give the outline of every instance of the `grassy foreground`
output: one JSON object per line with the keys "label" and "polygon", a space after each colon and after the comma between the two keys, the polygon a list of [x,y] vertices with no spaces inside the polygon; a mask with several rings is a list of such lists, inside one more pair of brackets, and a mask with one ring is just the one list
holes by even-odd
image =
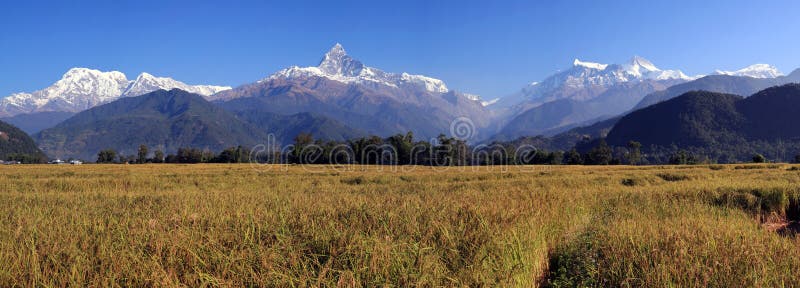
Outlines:
{"label": "grassy foreground", "polygon": [[518,286],[709,286],[728,287],[800,285],[800,240],[784,224],[798,218],[800,171],[790,165],[623,167],[576,167],[562,166],[526,167],[458,168],[402,167],[396,172],[387,167],[351,166],[337,167],[221,165],[114,165],[40,166],[0,166],[0,287],[69,286],[261,286],[298,287]]}

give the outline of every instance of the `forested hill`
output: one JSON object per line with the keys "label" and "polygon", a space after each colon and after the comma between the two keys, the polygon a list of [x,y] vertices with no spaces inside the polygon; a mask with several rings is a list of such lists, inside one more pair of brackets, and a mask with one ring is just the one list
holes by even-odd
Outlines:
{"label": "forested hill", "polygon": [[721,157],[720,161],[744,161],[756,153],[772,154],[772,158],[785,160],[792,155],[800,153],[800,112],[800,84],[789,84],[766,89],[746,98],[734,95],[700,91],[693,91],[667,101],[635,111],[623,117],[609,133],[606,140],[611,146],[623,146],[630,141],[638,141],[645,147],[676,147],[682,149],[695,150],[712,158]]}
{"label": "forested hill", "polygon": [[0,121],[0,160],[14,160],[26,162],[43,162],[46,160],[46,156],[37,147],[33,139],[22,130],[8,123]]}

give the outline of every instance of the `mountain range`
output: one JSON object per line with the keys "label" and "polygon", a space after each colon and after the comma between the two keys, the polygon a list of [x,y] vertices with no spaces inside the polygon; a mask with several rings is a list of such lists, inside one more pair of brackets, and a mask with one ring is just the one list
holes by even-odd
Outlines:
{"label": "mountain range", "polygon": [[644,97],[638,104],[633,107],[633,110],[641,109],[654,104],[665,101],[691,91],[700,91],[698,90],[732,94],[743,96],[751,95],[759,91],[773,86],[777,86],[789,83],[795,83],[800,82],[800,68],[785,76],[780,73],[770,73],[762,76],[777,76],[756,78],[748,76],[714,75],[710,75],[693,81],[672,86],[664,90],[653,93]]}
{"label": "mountain range", "polygon": [[582,61],[575,59],[572,66],[568,69],[550,76],[539,82],[532,82],[516,93],[499,99],[492,107],[496,109],[505,108],[510,108],[517,114],[529,109],[547,102],[563,99],[569,99],[583,101],[592,99],[614,85],[621,83],[640,81],[690,81],[696,77],[689,77],[679,70],[661,70],[648,60],[638,56],[634,56],[625,64],[604,64]]}
{"label": "mountain range", "polygon": [[[605,64],[575,60],[570,68],[528,85],[513,95],[486,101],[479,96],[450,89],[444,81],[423,75],[387,72],[367,65],[349,55],[339,43],[325,53],[317,66],[285,68],[252,83],[234,87],[201,85],[193,86],[168,78],[162,78],[143,73],[131,81],[121,72],[105,72],[83,68],[70,69],[59,81],[47,88],[31,93],[19,93],[0,100],[0,118],[34,135],[44,152],[57,157],[93,157],[96,149],[117,148],[126,153],[144,143],[171,151],[182,145],[215,148],[227,145],[261,143],[271,134],[282,143],[289,143],[300,132],[312,133],[317,139],[341,141],[367,135],[387,136],[412,131],[418,139],[430,139],[442,134],[451,134],[457,121],[467,121],[470,129],[463,139],[474,143],[522,138],[558,149],[566,149],[588,136],[592,138],[602,137],[625,115],[642,108],[665,101],[693,90],[702,90],[747,96],[765,88],[800,81],[800,70],[785,76],[770,65],[758,64],[734,71],[717,70],[709,75],[688,76],[679,70],[664,70],[638,55],[623,64]],[[159,97],[183,101],[187,109],[172,111],[155,109],[173,104],[160,102]],[[151,130],[143,125],[169,125],[168,129]],[[181,95],[170,89],[179,89],[192,96]],[[238,141],[223,140],[224,136]],[[139,95],[149,96],[142,101]],[[144,134],[135,131],[151,131]]]}
{"label": "mountain range", "polygon": [[168,153],[183,147],[193,147],[217,151],[231,146],[244,145],[256,145],[266,138],[266,134],[255,127],[247,124],[223,109],[210,103],[201,96],[176,89],[168,91],[162,90],[135,97],[126,97],[110,103],[101,105],[79,113],[52,128],[44,130],[34,135],[36,141],[44,152],[53,157],[63,158],[94,159],[98,151],[105,149],[112,148],[123,154],[133,155],[141,143]]}
{"label": "mountain range", "polygon": [[306,112],[336,120],[354,129],[381,136],[385,136],[412,131],[419,137],[429,139],[443,133],[447,134],[453,121],[462,117],[470,119],[477,133],[493,131],[491,113],[484,107],[481,98],[474,95],[450,90],[443,81],[425,76],[402,73],[390,73],[368,66],[349,56],[341,45],[337,44],[326,53],[317,67],[289,67],[259,81],[215,94],[210,98],[223,107],[233,112],[257,109],[263,113],[290,114]]}
{"label": "mountain range", "polygon": [[770,153],[771,159],[787,160],[787,156],[797,155],[800,151],[800,128],[796,124],[800,119],[800,83],[767,88],[748,97],[722,93],[703,91],[693,91],[630,113],[620,119],[606,136],[609,145],[623,146],[629,141],[638,141],[645,147],[652,147],[650,151],[672,147],[690,150],[698,150],[720,162],[747,161],[756,153]]}
{"label": "mountain range", "polygon": [[678,80],[664,80],[660,81],[644,80],[646,81],[622,82],[609,87],[591,99],[582,101],[568,98],[551,101],[529,109],[510,119],[492,139],[499,140],[508,140],[531,135],[553,135],[575,127],[607,119],[627,111],[638,103],[645,95],[665,89],[676,82]]}
{"label": "mountain range", "polygon": [[64,159],[73,158],[89,160],[94,158],[99,150],[112,148],[125,155],[134,155],[141,144],[173,154],[178,148],[191,147],[216,151],[239,145],[250,146],[276,141],[280,143],[289,143],[298,133],[311,133],[325,139],[342,141],[367,135],[363,132],[352,129],[334,120],[305,113],[282,115],[251,110],[232,112],[210,102],[202,96],[178,89],[160,90],[140,96],[127,97],[83,111],[51,128],[38,132],[34,137],[42,150],[51,156]]}
{"label": "mountain range", "polygon": [[0,117],[9,117],[21,114],[27,114],[41,112],[68,112],[75,113],[125,97],[136,96],[162,89],[167,90],[176,88],[201,95],[207,96],[232,88],[223,86],[199,85],[190,85],[168,78],[156,77],[147,73],[142,73],[133,80],[128,80],[125,74],[117,71],[106,72],[85,68],[72,68],[64,74],[62,78],[49,87],[30,93],[16,93],[4,98],[0,98]]}
{"label": "mountain range", "polygon": [[[649,96],[684,83],[693,83],[697,80],[708,78],[701,75],[689,77],[679,70],[662,70],[648,60],[641,57],[636,56],[624,64],[604,64],[575,60],[571,68],[548,77],[543,81],[530,84],[517,93],[503,98],[489,107],[500,115],[497,120],[502,128],[492,139],[497,140],[508,140],[531,135],[553,135],[580,126],[611,118],[641,105],[644,98],[653,99],[659,96]],[[781,78],[782,74],[772,66],[764,64],[756,64],[737,71],[717,71],[713,73],[728,75],[723,77],[757,79],[753,81],[770,82],[775,77]]]}
{"label": "mountain range", "polygon": [[47,112],[39,112],[18,114],[10,117],[0,118],[0,120],[4,121],[17,127],[30,135],[37,133],[42,130],[53,127],[76,114],[74,112],[56,111],[49,111]]}

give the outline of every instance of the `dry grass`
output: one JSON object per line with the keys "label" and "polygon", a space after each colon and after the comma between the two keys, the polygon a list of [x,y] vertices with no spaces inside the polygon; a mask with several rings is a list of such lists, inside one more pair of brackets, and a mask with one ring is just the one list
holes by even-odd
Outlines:
{"label": "dry grass", "polygon": [[392,172],[376,167],[275,167],[254,169],[248,165],[88,165],[80,166],[0,166],[0,286],[278,286],[282,287],[467,286],[712,286],[727,287],[800,285],[800,243],[794,235],[782,235],[764,228],[763,222],[797,219],[799,173],[789,166],[595,167],[527,167],[528,171],[500,167],[444,170],[424,167]]}

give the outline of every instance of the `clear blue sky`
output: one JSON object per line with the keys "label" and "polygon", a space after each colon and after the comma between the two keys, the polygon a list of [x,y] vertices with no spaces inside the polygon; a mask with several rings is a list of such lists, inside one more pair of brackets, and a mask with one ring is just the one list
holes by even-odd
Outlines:
{"label": "clear blue sky", "polygon": [[106,1],[31,1],[0,2],[0,97],[16,92],[37,90],[50,85],[72,66],[124,71],[131,78],[144,71],[193,84],[239,85],[252,82],[290,65],[316,65],[324,52],[337,42],[341,42],[351,55],[368,65],[389,71],[423,74],[445,80],[451,88],[492,98],[513,93],[528,82],[540,80],[558,70],[570,67],[573,58],[618,64],[634,55],[644,56],[662,68],[678,68],[689,74],[709,73],[715,69],[736,69],[755,63],[771,63],[787,74],[800,66],[800,1],[424,1]]}

